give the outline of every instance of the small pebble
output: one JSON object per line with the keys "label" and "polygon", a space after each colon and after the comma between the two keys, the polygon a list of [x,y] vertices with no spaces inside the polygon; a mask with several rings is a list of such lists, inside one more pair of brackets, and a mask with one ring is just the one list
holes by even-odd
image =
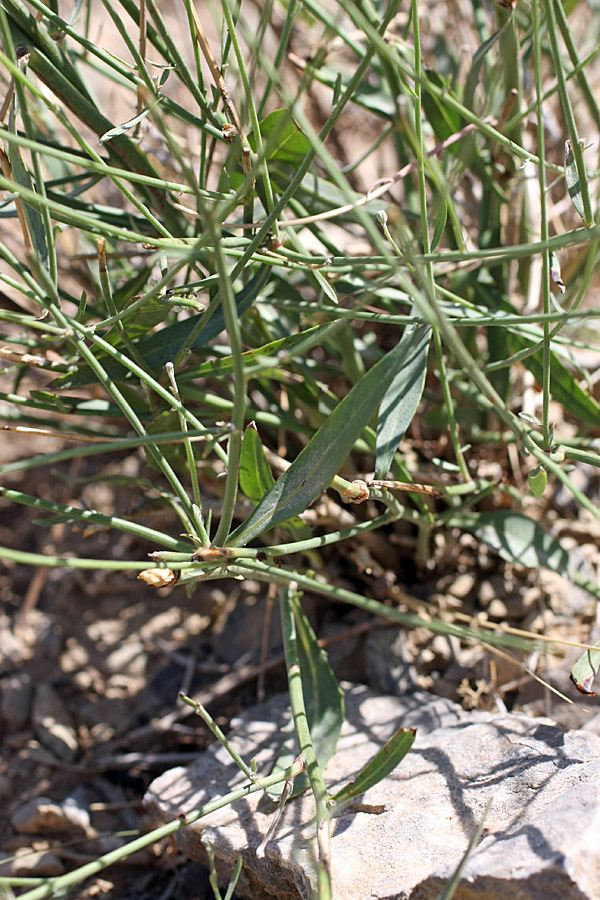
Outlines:
{"label": "small pebble", "polygon": [[33,704],[32,723],[40,742],[46,747],[57,757],[65,762],[72,762],[78,750],[78,743],[76,733],[69,713],[62,700],[50,685],[42,682],[37,687]]}
{"label": "small pebble", "polygon": [[55,877],[64,874],[65,870],[64,866],[60,859],[53,853],[47,850],[35,851],[29,848],[20,848],[17,852],[11,866],[13,875],[20,877]]}
{"label": "small pebble", "polygon": [[56,832],[80,832],[80,828],[75,825],[60,804],[46,797],[41,796],[32,799],[17,808],[10,817],[11,825],[16,832],[24,834],[52,834]]}
{"label": "small pebble", "polygon": [[146,670],[147,658],[147,652],[142,642],[134,641],[121,644],[105,658],[103,666],[108,673],[115,675],[144,676]]}
{"label": "small pebble", "polygon": [[26,673],[15,673],[2,681],[2,692],[1,713],[3,722],[12,730],[18,731],[25,728],[30,717],[33,688],[31,677]]}

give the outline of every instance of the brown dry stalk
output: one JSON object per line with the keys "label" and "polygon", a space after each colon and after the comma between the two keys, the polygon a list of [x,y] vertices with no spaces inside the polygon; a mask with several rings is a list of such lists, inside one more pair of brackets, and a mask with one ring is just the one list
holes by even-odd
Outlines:
{"label": "brown dry stalk", "polygon": [[[14,201],[23,236],[23,240],[26,252],[29,253],[33,247],[25,215],[21,201],[18,197],[14,197]],[[0,167],[4,176],[7,180],[14,181],[11,164],[8,156],[2,145],[0,145]]]}

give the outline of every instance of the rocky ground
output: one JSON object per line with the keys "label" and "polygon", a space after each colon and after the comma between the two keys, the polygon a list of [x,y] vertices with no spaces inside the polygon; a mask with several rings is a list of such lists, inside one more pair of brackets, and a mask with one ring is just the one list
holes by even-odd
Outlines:
{"label": "rocky ground", "polygon": [[[273,616],[268,641],[263,636],[270,603],[263,585],[226,581],[201,586],[189,596],[180,587],[154,592],[126,573],[91,573],[3,564],[0,577],[1,740],[0,795],[7,815],[0,819],[3,872],[31,876],[59,874],[101,854],[152,823],[141,802],[149,783],[166,769],[191,762],[211,741],[208,731],[176,697],[181,689],[202,700],[225,731],[232,716],[285,688],[277,616]],[[513,661],[449,638],[433,637],[424,629],[408,632],[369,619],[357,611],[308,596],[303,600],[339,678],[365,684],[382,693],[400,695],[426,690],[460,703],[464,709],[549,715],[562,726],[600,732],[594,700],[582,703],[568,680],[569,661],[578,652],[554,645]],[[330,580],[427,613],[437,606],[446,617],[457,611],[571,640],[596,639],[596,603],[589,595],[553,574],[503,563],[464,534],[449,532],[433,536],[431,565],[418,569],[414,564],[414,536],[404,526],[334,550],[324,559]],[[114,900],[210,897],[206,869],[186,859],[174,843],[168,842],[136,855],[75,890],[71,896]],[[28,550],[141,559],[151,549],[130,536],[85,533],[58,523],[45,530],[35,526],[36,514],[2,501],[0,508],[0,544]],[[8,478],[12,486],[65,500],[80,490],[98,507],[126,512],[129,498],[117,490],[94,496],[93,470],[74,468],[36,475],[37,483],[16,474]],[[573,557],[590,576],[597,563],[598,533],[593,524],[555,497],[545,519],[572,549]],[[353,516],[329,497],[309,511],[314,521]],[[4,460],[32,452],[32,445],[12,441],[4,447]],[[534,680],[521,663],[576,702],[571,705]],[[130,469],[145,465],[139,453],[124,462]]]}

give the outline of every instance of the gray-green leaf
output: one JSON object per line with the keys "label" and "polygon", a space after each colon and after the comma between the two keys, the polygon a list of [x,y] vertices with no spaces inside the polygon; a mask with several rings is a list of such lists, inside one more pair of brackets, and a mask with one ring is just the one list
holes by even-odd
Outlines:
{"label": "gray-green leaf", "polygon": [[274,479],[268,464],[263,446],[257,431],[255,423],[251,423],[246,429],[243,436],[240,460],[240,487],[243,493],[252,501],[259,502],[274,483]]}
{"label": "gray-green leaf", "polygon": [[338,805],[361,795],[392,772],[408,752],[413,745],[416,733],[415,729],[402,728],[395,733],[365,766],[359,773],[355,780],[351,782],[335,794],[333,798]]}
{"label": "gray-green leaf", "polygon": [[405,331],[400,343],[405,350],[404,362],[387,390],[380,407],[377,428],[375,478],[382,479],[387,476],[394,454],[417,410],[424,388],[427,365],[427,356],[431,331],[427,326]]}
{"label": "gray-green leaf", "polygon": [[[227,542],[228,547],[243,545],[268,529],[302,512],[327,488],[345,460],[352,447],[376,410],[397,373],[405,363],[408,345],[401,341],[371,368],[336,407],[287,471],[283,473],[246,521],[234,531]],[[418,341],[428,326],[420,326],[412,335],[413,341]]]}
{"label": "gray-green leaf", "polygon": [[[301,674],[303,695],[308,725],[313,746],[320,768],[323,770],[335,753],[344,718],[344,699],[326,654],[319,646],[316,636],[303,610],[298,597],[292,599],[292,607],[296,632],[296,642]],[[274,769],[284,769],[291,765],[298,752],[294,733],[292,733],[283,746]],[[308,776],[304,773],[295,778],[292,796],[296,796],[304,791],[308,785]],[[281,785],[276,785],[266,792],[274,798],[278,798],[281,792]]]}
{"label": "gray-green leaf", "polygon": [[565,178],[569,195],[576,210],[585,223],[584,207],[583,203],[580,180],[572,147],[571,140],[565,141],[565,155],[564,159],[565,173]]}

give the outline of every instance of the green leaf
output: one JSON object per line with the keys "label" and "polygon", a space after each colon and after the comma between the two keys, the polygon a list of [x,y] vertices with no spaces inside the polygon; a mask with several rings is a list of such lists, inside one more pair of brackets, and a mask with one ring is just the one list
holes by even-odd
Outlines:
{"label": "green leaf", "polygon": [[427,356],[431,331],[428,327],[406,329],[399,345],[404,347],[405,353],[404,362],[387,390],[380,407],[377,428],[375,479],[386,478],[397,448],[413,418],[420,402],[424,388],[427,365]]}
{"label": "green leaf", "polygon": [[[260,347],[241,354],[246,368],[262,358],[276,358],[280,353],[290,354],[297,345],[305,341],[308,337],[316,335],[320,332],[327,332],[330,328],[329,324],[313,326],[294,335],[272,341]],[[180,384],[200,378],[211,377],[221,377],[233,373],[233,360],[232,356],[228,356],[204,362],[197,366],[187,368],[177,377]]]}
{"label": "green leaf", "polygon": [[471,528],[477,537],[498,553],[503,559],[531,568],[546,567],[567,576],[569,556],[567,552],[556,538],[546,533],[535,521],[520,513],[509,511],[493,511],[473,515]]}
{"label": "green leaf", "polygon": [[255,423],[251,423],[246,429],[243,437],[240,461],[240,488],[247,498],[258,503],[264,495],[274,484],[274,479],[268,464],[263,446],[258,433]]}
{"label": "green leaf", "polygon": [[471,67],[467,76],[464,91],[463,104],[470,109],[473,109],[475,91],[481,80],[481,70],[485,57],[494,45],[511,25],[511,17],[508,15],[504,22],[498,30],[493,34],[479,47],[472,60]]}
{"label": "green leaf", "polygon": [[116,137],[125,133],[136,126],[138,124],[149,114],[151,108],[146,108],[142,112],[126,122],[116,126],[105,132],[99,139],[99,143],[105,143]]}
{"label": "green leaf", "polygon": [[430,249],[432,253],[437,247],[443,235],[446,226],[448,209],[448,205],[446,201],[442,200],[437,214]]}
{"label": "green leaf", "polygon": [[[592,690],[593,680],[600,666],[600,648],[598,651],[586,650],[580,657],[571,670],[570,674],[570,678],[579,692],[587,696],[596,696],[595,691]],[[595,645],[600,647],[600,641]]]}
{"label": "green leaf", "polygon": [[480,513],[458,514],[451,520],[451,525],[469,530],[507,561],[520,564],[526,567],[535,569],[543,566],[567,578],[600,600],[600,588],[573,565],[569,566],[569,554],[555,537],[546,533],[535,521],[520,513],[509,511],[496,511]]}
{"label": "green leaf", "polygon": [[[226,544],[235,546],[246,543],[270,528],[300,513],[326,489],[339,470],[355,442],[381,402],[388,388],[405,361],[406,345],[401,341],[367,372],[336,407],[286,472],[282,474],[247,520],[232,533]],[[421,326],[414,333],[414,341],[428,327]]]}
{"label": "green leaf", "polygon": [[[32,243],[38,258],[44,266],[48,267],[48,248],[42,215],[39,211],[21,199],[22,205]],[[8,155],[14,180],[18,184],[28,190],[35,192],[35,187],[21,156],[18,146],[10,142],[8,148]],[[11,104],[9,118],[9,129],[16,134],[16,129],[14,109],[15,105],[14,99]]]}
{"label": "green leaf", "polygon": [[[301,674],[304,701],[308,725],[314,749],[320,768],[324,769],[330,759],[334,756],[344,719],[344,698],[324,650],[319,647],[317,638],[303,610],[298,598],[293,597],[292,606],[296,631],[296,641]],[[292,732],[283,746],[273,771],[287,768],[296,758],[298,751],[294,732]],[[303,773],[295,778],[292,796],[296,796],[304,791],[309,783],[307,774]],[[274,798],[279,798],[282,786],[276,785],[266,792]]]}
{"label": "green leaf", "polygon": [[534,497],[539,498],[543,496],[547,483],[547,473],[545,469],[542,465],[539,465],[531,470],[528,475],[528,481],[530,490]]}
{"label": "green leaf", "polygon": [[392,772],[408,752],[413,745],[416,733],[415,729],[402,728],[396,732],[364,767],[353,782],[351,782],[335,794],[333,798],[338,805],[361,795]]}
{"label": "green leaf", "polygon": [[[125,327],[130,338],[134,339],[145,335],[149,332],[157,325],[164,321],[171,311],[171,307],[161,296],[151,298],[145,303],[137,309],[127,318]],[[132,298],[125,306],[125,308],[130,304],[136,301]]]}
{"label": "green leaf", "polygon": [[[299,165],[311,150],[311,143],[291,116],[288,109],[277,109],[268,114],[260,123],[260,129],[263,142],[267,149],[267,160],[276,159],[292,165]],[[248,136],[248,143],[256,153],[256,137],[252,131]]]}
{"label": "green leaf", "polygon": [[583,221],[585,222],[584,208],[581,190],[581,186],[578,172],[573,152],[571,141],[567,140],[565,144],[564,164],[565,168],[565,178],[568,192],[575,208]]}

